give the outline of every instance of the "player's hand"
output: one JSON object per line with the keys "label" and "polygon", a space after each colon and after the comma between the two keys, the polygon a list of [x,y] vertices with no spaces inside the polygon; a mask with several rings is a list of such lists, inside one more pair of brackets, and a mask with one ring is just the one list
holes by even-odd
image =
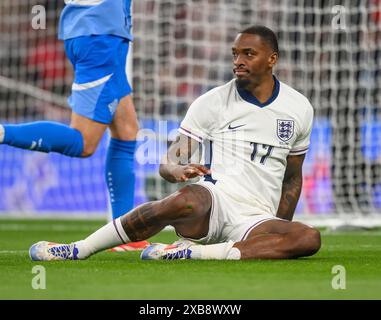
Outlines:
{"label": "player's hand", "polygon": [[202,165],[198,164],[187,164],[189,165],[178,166],[178,167],[175,172],[174,176],[175,176],[177,182],[184,182],[188,180],[199,176],[203,176],[207,174],[211,174],[211,170],[206,167]]}

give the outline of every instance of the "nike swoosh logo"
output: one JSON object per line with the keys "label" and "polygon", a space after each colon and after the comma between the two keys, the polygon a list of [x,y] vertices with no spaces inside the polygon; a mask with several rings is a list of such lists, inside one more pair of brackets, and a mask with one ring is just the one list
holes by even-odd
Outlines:
{"label": "nike swoosh logo", "polygon": [[229,129],[231,130],[236,129],[240,127],[247,125],[245,124],[232,127],[231,124],[230,124],[228,128]]}

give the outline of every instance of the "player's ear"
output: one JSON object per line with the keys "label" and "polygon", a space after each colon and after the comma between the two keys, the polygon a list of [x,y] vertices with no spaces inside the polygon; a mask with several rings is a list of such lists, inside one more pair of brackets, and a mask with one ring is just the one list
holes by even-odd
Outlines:
{"label": "player's ear", "polygon": [[277,62],[278,58],[278,53],[274,52],[270,55],[269,60],[269,66],[270,68],[274,67]]}

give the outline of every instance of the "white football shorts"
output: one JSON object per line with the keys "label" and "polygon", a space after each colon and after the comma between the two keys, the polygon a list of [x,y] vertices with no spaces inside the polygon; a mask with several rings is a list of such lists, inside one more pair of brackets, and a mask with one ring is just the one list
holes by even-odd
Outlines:
{"label": "white football shorts", "polygon": [[209,224],[209,230],[206,237],[199,239],[184,238],[200,244],[209,244],[225,242],[230,240],[236,242],[245,240],[248,235],[254,228],[267,221],[272,220],[283,220],[269,213],[263,213],[263,210],[254,204],[243,203],[236,200],[210,182],[206,181],[200,181],[197,184],[202,186],[208,190],[212,197],[212,201],[211,214]]}

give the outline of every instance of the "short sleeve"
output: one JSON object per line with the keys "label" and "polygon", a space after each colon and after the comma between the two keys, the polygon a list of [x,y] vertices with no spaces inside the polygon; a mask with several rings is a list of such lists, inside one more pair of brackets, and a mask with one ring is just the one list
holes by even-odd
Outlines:
{"label": "short sleeve", "polygon": [[213,127],[213,125],[216,120],[216,112],[218,108],[218,102],[219,100],[217,94],[213,92],[208,92],[198,98],[192,103],[187,112],[183,120],[180,125],[179,132],[194,139],[199,142],[203,142],[203,140],[208,138]]}
{"label": "short sleeve", "polygon": [[290,152],[290,155],[299,155],[304,154],[308,151],[310,143],[310,139],[312,130],[314,113],[312,105],[308,102],[307,111],[306,109],[305,115],[303,118],[302,129],[294,143]]}

